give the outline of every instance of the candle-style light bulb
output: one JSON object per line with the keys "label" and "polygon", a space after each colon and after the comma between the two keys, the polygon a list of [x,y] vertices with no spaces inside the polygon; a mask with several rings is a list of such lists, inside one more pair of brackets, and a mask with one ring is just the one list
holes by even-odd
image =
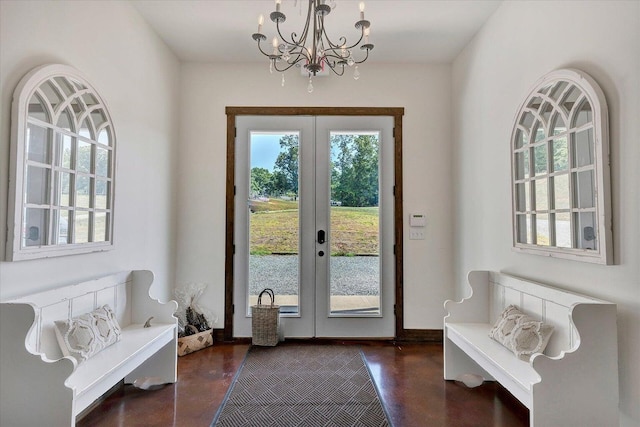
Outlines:
{"label": "candle-style light bulb", "polygon": [[278,12],[280,12],[281,2],[283,0],[275,0],[276,10]]}
{"label": "candle-style light bulb", "polygon": [[370,28],[366,28],[364,31],[365,40],[365,44],[369,44],[369,42]]}
{"label": "candle-style light bulb", "polygon": [[261,34],[262,30],[262,28],[264,21],[264,16],[261,14],[260,13],[258,20],[258,29],[257,33]]}
{"label": "candle-style light bulb", "polygon": [[273,55],[278,55],[278,41],[277,37],[274,37],[272,41],[273,51]]}
{"label": "candle-style light bulb", "polygon": [[359,4],[360,16],[360,20],[364,20],[364,16],[365,4],[362,0]]}

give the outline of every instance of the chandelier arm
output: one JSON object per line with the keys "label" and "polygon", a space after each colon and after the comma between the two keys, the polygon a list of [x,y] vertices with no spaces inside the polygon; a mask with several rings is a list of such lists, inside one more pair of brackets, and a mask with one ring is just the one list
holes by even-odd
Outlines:
{"label": "chandelier arm", "polygon": [[[326,30],[324,23],[324,17],[321,17],[320,21],[321,25],[320,27],[321,29],[321,39],[323,35],[323,37],[327,42],[329,46],[330,49],[341,48],[341,45],[335,44],[332,42],[327,33]],[[338,39],[344,43],[342,44],[346,44],[346,39],[343,35]]]}
{"label": "chandelier arm", "polygon": [[[281,31],[279,23],[276,23],[276,27],[277,33],[281,40],[286,44],[292,44],[284,36]],[[296,33],[292,33],[292,39],[295,34]]]}
{"label": "chandelier arm", "polygon": [[297,46],[298,51],[294,50],[296,49],[289,51],[290,58],[285,61],[289,64],[296,64],[301,61],[304,60],[309,60],[309,57],[307,52],[306,49]]}
{"label": "chandelier arm", "polygon": [[[286,62],[287,64],[294,65],[304,60],[308,60],[307,56],[301,52],[295,52]],[[289,66],[287,69],[290,68]]]}
{"label": "chandelier arm", "polygon": [[336,48],[332,48],[330,49],[326,49],[325,52],[325,56],[332,57],[338,59],[345,59],[342,54],[342,50],[341,48],[335,49]]}
{"label": "chandelier arm", "polygon": [[[324,26],[322,28],[322,34],[323,38],[327,41],[328,44],[330,49],[342,48],[341,47],[341,46],[342,45],[333,43],[331,39],[329,37]],[[346,45],[346,39],[344,36],[340,36],[342,37],[339,37],[339,41],[342,41],[344,45],[345,43]]]}
{"label": "chandelier arm", "polygon": [[[334,60],[333,64],[325,59],[325,61],[329,67],[329,68],[334,74],[338,76],[342,76],[344,73],[345,69],[344,64],[336,63]],[[338,68],[338,64],[343,66],[337,70],[335,69]]]}
{"label": "chandelier arm", "polygon": [[292,56],[301,55],[306,57],[306,51],[304,48],[297,46],[295,48],[289,51],[290,55]]}
{"label": "chandelier arm", "polygon": [[290,41],[283,38],[287,44],[292,46],[299,47],[303,46],[304,45],[303,38],[305,36],[305,32],[300,38],[301,39],[296,40],[297,35],[296,31],[291,33]]}
{"label": "chandelier arm", "polygon": [[342,43],[340,44],[334,44],[328,37],[325,32],[324,34],[327,41],[331,47],[332,50],[341,49],[351,49],[358,46],[363,39],[364,37],[364,33],[363,31],[356,43],[347,46],[346,36],[341,36],[338,40]]}
{"label": "chandelier arm", "polygon": [[302,58],[300,58],[295,61],[291,63],[289,62],[285,62],[290,65],[283,68],[279,68],[278,66],[279,62],[277,61],[273,61],[274,67],[275,70],[279,72],[284,72],[288,70],[302,60]]}
{"label": "chandelier arm", "polygon": [[277,32],[282,41],[287,44],[299,47],[304,47],[304,46],[308,32],[310,22],[310,18],[312,13],[313,1],[310,1],[304,28],[301,34],[300,39],[296,40],[297,33],[292,31],[290,39],[285,38],[280,28],[280,22],[276,20],[276,26]]}
{"label": "chandelier arm", "polygon": [[342,59],[342,58],[337,57],[329,55],[330,56],[324,56],[323,59],[324,63],[335,72],[335,68],[341,65],[342,65],[344,69],[344,63]]}
{"label": "chandelier arm", "polygon": [[[338,54],[332,53],[325,53],[325,60],[327,64],[330,64],[329,59],[329,58],[336,61],[333,62],[336,64],[342,64],[344,68],[344,60],[346,59]],[[363,63],[368,59],[369,53],[371,49],[362,49],[366,51],[365,53],[365,57],[362,59],[358,61],[354,60],[353,65],[361,64]],[[353,54],[352,57],[353,59]]]}
{"label": "chandelier arm", "polygon": [[366,50],[366,54],[364,58],[360,61],[355,61],[354,64],[359,64],[363,63],[367,60],[369,55],[370,49],[363,49]]}
{"label": "chandelier arm", "polygon": [[346,61],[344,60],[346,59],[341,56],[333,54],[325,54],[325,59],[328,63],[329,60],[333,60],[334,62],[339,63],[342,61]]}
{"label": "chandelier arm", "polygon": [[[362,28],[360,36],[356,43],[346,47],[347,41],[345,36],[340,36],[338,40],[339,40],[340,44],[334,44],[329,37],[327,33],[323,21],[322,23],[322,34],[331,48],[332,49],[342,49],[344,44],[344,49],[351,49],[359,45],[362,40],[363,40],[364,36],[364,27]],[[324,19],[321,20],[324,21]]]}
{"label": "chandelier arm", "polygon": [[301,46],[303,45],[304,37],[306,37],[306,26],[303,32],[301,38],[298,40],[296,40],[297,34],[296,32],[292,32],[290,37],[288,40],[282,33],[280,27],[277,23],[276,25],[277,33],[280,38],[285,44],[295,46]]}
{"label": "chandelier arm", "polygon": [[270,57],[271,55],[271,54],[264,51],[261,46],[261,41],[259,40],[258,39],[257,44],[258,48],[261,53],[265,56]]}

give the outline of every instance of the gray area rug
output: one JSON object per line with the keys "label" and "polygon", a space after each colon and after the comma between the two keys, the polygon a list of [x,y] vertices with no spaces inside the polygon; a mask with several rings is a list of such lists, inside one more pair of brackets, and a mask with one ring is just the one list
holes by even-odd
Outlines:
{"label": "gray area rug", "polygon": [[223,402],[214,419],[212,426],[221,427],[235,426],[276,427],[318,427],[322,426],[341,427],[378,427],[391,425],[383,407],[360,349],[353,346],[313,345],[295,345],[286,344],[274,347],[251,347]]}

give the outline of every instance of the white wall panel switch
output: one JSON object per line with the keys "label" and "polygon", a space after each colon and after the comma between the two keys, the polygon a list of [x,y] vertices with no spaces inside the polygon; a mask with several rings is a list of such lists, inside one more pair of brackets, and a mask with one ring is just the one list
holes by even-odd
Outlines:
{"label": "white wall panel switch", "polygon": [[425,238],[425,232],[424,227],[411,227],[410,230],[410,240],[424,240]]}

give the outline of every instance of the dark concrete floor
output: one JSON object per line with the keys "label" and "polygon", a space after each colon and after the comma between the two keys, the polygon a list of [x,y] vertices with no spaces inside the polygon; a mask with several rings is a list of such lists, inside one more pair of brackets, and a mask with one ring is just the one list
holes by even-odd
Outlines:
{"label": "dark concrete floor", "polygon": [[[513,427],[528,426],[528,410],[500,386],[494,383],[486,383],[479,387],[471,389],[452,381],[443,381],[443,368],[442,345],[437,343],[426,343],[396,344],[368,341],[364,342],[336,342],[331,345],[359,345],[362,349],[385,406],[395,427],[431,426],[438,427]],[[92,426],[167,426],[204,427],[209,426],[243,360],[249,346],[245,344],[219,344],[178,359],[178,382],[155,390],[147,391],[139,390],[130,385],[122,386],[76,424],[81,427]]]}

